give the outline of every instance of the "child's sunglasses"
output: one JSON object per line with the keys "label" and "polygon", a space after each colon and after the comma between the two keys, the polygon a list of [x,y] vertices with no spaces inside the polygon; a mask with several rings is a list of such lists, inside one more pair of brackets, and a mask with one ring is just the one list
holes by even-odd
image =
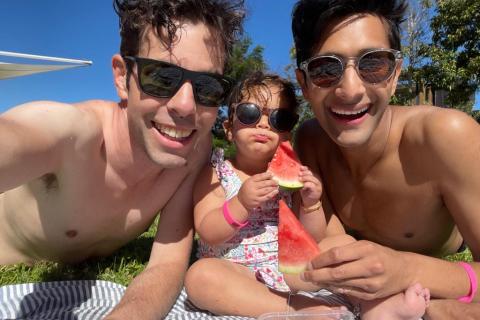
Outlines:
{"label": "child's sunglasses", "polygon": [[140,88],[145,93],[154,97],[167,98],[173,97],[186,80],[190,80],[192,84],[195,100],[199,104],[210,107],[217,107],[222,103],[232,87],[232,81],[229,79],[218,74],[203,72],[190,71],[174,64],[168,63],[163,61],[145,58],[129,56],[124,56],[124,59],[137,63],[137,70]]}
{"label": "child's sunglasses", "polygon": [[273,109],[269,108],[263,108],[253,103],[248,102],[238,104],[235,108],[235,113],[236,117],[242,124],[247,125],[252,125],[258,123],[261,117],[264,112],[268,111],[268,120],[270,125],[277,131],[282,132],[291,131],[295,125],[298,120],[298,115],[292,111],[284,108],[277,108]]}
{"label": "child's sunglasses", "polygon": [[336,85],[340,82],[344,74],[346,65],[349,60],[353,60],[355,64],[355,68],[360,78],[365,82],[371,84],[377,84],[389,79],[394,73],[396,64],[402,57],[401,52],[393,49],[375,49],[366,52],[358,57],[341,57],[334,55],[325,55],[313,57],[305,61],[300,64],[300,69],[304,71],[311,82],[317,87],[326,88]]}

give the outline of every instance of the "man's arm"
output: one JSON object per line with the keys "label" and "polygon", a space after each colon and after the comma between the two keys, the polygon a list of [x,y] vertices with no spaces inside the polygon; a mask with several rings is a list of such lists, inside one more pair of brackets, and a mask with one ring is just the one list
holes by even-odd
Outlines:
{"label": "man's arm", "polygon": [[187,177],[168,204],[161,212],[156,235],[149,261],[144,271],[131,282],[119,304],[108,317],[108,319],[159,319],[164,317],[169,311],[173,305],[182,287],[185,273],[188,267],[193,238],[192,221],[192,187],[194,175]]}
{"label": "man's arm", "polygon": [[71,105],[47,101],[39,101],[22,105],[11,109],[0,115],[0,167],[0,193],[27,182],[44,174],[56,171],[59,167],[66,152],[70,152],[81,146],[92,137],[102,133],[100,122],[90,113]]}
{"label": "man's arm", "polygon": [[[144,271],[133,280],[128,287],[121,301],[107,317],[107,319],[159,319],[166,316],[175,302],[183,286],[184,278],[189,262],[193,239],[193,186],[200,170],[209,158],[211,146],[210,135],[200,143],[195,153],[196,158],[192,160],[194,164],[189,174],[161,212],[156,235],[149,261]],[[168,183],[167,180],[160,183]]]}

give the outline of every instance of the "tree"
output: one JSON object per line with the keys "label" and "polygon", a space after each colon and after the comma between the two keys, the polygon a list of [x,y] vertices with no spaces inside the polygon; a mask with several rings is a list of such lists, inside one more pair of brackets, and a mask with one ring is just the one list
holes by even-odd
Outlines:
{"label": "tree", "polygon": [[254,71],[261,71],[265,70],[267,66],[264,60],[263,55],[264,47],[256,45],[253,49],[250,49],[252,42],[248,36],[245,36],[234,45],[231,58],[228,63],[226,67],[225,74],[236,81],[242,80],[245,76]]}
{"label": "tree", "polygon": [[432,6],[431,0],[410,0],[409,7],[406,19],[403,25],[401,37],[402,37],[403,68],[399,80],[399,86],[395,94],[392,98],[392,104],[405,105],[412,104],[413,99],[419,95],[420,90],[425,82],[423,75],[422,68],[426,62],[421,50],[424,45],[428,40],[428,36],[430,32],[429,23],[430,10]]}
{"label": "tree", "polygon": [[434,89],[442,89],[448,92],[447,102],[450,106],[471,111],[472,104],[470,98],[478,89],[480,85],[480,1],[470,0],[437,0],[435,14],[431,21],[432,41],[429,45],[423,46],[422,50],[425,57],[431,62],[423,68],[424,75]]}

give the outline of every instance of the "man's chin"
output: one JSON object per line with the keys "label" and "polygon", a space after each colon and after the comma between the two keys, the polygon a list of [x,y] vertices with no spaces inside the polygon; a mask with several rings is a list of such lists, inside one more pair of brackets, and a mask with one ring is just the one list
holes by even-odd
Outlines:
{"label": "man's chin", "polygon": [[187,166],[188,162],[188,158],[186,156],[178,155],[164,153],[158,155],[152,156],[150,157],[152,161],[161,167],[164,168],[168,169],[173,168],[178,168]]}

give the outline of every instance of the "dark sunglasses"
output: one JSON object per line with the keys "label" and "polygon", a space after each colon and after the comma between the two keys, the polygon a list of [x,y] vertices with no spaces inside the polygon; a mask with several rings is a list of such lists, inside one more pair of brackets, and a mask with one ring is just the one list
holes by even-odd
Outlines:
{"label": "dark sunglasses", "polygon": [[300,64],[300,69],[304,71],[309,79],[316,87],[327,88],[338,84],[343,77],[345,71],[346,65],[349,60],[354,60],[356,72],[364,82],[371,84],[376,84],[390,79],[394,73],[396,64],[402,57],[401,52],[393,49],[374,49],[366,52],[358,57],[341,57],[334,55],[325,55],[313,57],[305,61]]}
{"label": "dark sunglasses", "polygon": [[282,132],[291,131],[295,125],[298,120],[298,115],[290,110],[283,108],[277,108],[273,109],[267,108],[262,108],[256,104],[247,102],[238,104],[235,108],[235,114],[237,118],[242,124],[247,125],[252,125],[258,123],[263,113],[268,109],[268,120],[270,125],[277,131]]}
{"label": "dark sunglasses", "polygon": [[222,103],[232,87],[232,81],[229,79],[218,74],[203,72],[190,71],[174,64],[158,60],[129,56],[123,58],[137,63],[137,70],[140,88],[145,93],[154,97],[167,98],[173,97],[186,80],[190,80],[192,84],[195,100],[199,104],[210,107],[217,107]]}

